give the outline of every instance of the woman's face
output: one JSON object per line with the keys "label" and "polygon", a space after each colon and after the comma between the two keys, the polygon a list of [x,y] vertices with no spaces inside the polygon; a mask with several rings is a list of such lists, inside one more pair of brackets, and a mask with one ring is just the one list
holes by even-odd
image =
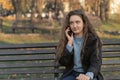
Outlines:
{"label": "woman's face", "polygon": [[81,37],[83,34],[83,29],[84,25],[83,21],[81,17],[77,15],[72,15],[70,18],[70,27],[75,36]]}

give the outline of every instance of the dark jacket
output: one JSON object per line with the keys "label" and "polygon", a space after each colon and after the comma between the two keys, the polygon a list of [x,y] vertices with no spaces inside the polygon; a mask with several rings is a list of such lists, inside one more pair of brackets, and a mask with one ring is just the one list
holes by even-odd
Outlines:
{"label": "dark jacket", "polygon": [[[94,73],[94,77],[98,79],[96,80],[104,80],[102,75],[101,74],[102,57],[101,48],[100,40],[97,36],[97,38],[91,35],[89,35],[87,40],[86,43],[84,50],[84,54],[83,53],[83,52],[80,53],[84,55],[82,55],[81,56],[82,65],[85,72],[85,73],[88,72],[92,72]],[[61,65],[65,66],[65,70],[61,78],[62,78],[70,74],[73,69],[74,63],[73,64],[74,60],[73,62],[74,55],[72,54],[70,54],[70,53],[65,47],[65,51],[64,49],[63,54],[60,59],[59,62]],[[72,52],[73,53],[74,53],[74,48]]]}

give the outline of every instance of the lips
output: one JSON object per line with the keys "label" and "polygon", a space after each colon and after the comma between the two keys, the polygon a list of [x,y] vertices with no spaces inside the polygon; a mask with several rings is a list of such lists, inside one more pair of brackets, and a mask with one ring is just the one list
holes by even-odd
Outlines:
{"label": "lips", "polygon": [[73,28],[73,31],[77,31],[78,29],[77,28]]}

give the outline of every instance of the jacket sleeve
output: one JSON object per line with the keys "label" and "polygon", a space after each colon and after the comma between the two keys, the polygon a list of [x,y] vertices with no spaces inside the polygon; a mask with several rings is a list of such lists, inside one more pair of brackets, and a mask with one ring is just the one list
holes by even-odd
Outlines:
{"label": "jacket sleeve", "polygon": [[60,59],[59,62],[62,66],[68,66],[73,64],[71,63],[73,60],[73,51],[71,52],[70,53],[66,47],[63,52],[63,54]]}
{"label": "jacket sleeve", "polygon": [[96,75],[100,72],[100,71],[102,63],[102,57],[101,44],[99,39],[97,44],[96,42],[97,45],[95,46],[97,46],[94,50],[90,58],[90,66],[88,70],[88,72],[93,72],[95,76]]}

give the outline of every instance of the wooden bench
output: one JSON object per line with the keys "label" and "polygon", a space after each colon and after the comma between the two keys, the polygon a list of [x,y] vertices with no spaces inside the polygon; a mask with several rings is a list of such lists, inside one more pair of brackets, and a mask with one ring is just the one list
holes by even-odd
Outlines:
{"label": "wooden bench", "polygon": [[33,34],[35,31],[36,30],[40,30],[40,32],[50,32],[48,33],[53,34],[53,32],[60,30],[60,27],[57,27],[55,28],[48,19],[38,20],[34,19],[36,20],[30,21],[32,20],[18,20],[14,21],[11,28],[13,33],[16,33],[18,29],[19,30],[31,30]]}
{"label": "wooden bench", "polygon": [[[36,43],[32,44],[8,44],[0,45],[0,80],[59,80],[59,78],[65,67],[59,66],[54,62],[56,53],[56,49],[57,43]],[[109,42],[104,41],[103,46],[102,53],[103,51],[103,61],[102,72],[104,75],[106,79],[104,80],[120,80],[120,41],[109,41]]]}
{"label": "wooden bench", "polygon": [[30,20],[18,20],[20,21],[15,21],[12,25],[12,29],[13,33],[16,33],[16,30],[21,30],[19,29],[23,30],[27,30],[26,29],[33,31],[31,32],[34,33],[34,30],[35,28]]}

